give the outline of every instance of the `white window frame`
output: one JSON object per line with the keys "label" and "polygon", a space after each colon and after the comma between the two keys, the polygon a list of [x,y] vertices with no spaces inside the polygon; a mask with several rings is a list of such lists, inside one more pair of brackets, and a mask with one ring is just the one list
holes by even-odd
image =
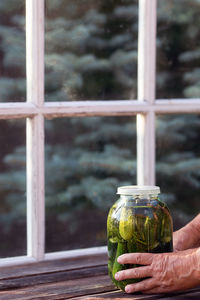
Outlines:
{"label": "white window frame", "polygon": [[0,266],[18,265],[62,258],[67,258],[98,253],[106,253],[106,247],[101,247],[59,252],[45,254],[45,221],[44,164],[44,122],[45,118],[88,116],[117,116],[136,115],[137,129],[137,184],[155,185],[155,119],[157,114],[167,114],[200,113],[200,99],[155,99],[156,73],[156,44],[157,0],[139,0],[139,25],[138,48],[138,100],[94,101],[60,102],[44,102],[44,95],[44,0],[26,0],[26,44],[27,86],[27,101],[23,103],[0,103],[0,119],[27,118],[27,230],[27,256],[0,259]]}

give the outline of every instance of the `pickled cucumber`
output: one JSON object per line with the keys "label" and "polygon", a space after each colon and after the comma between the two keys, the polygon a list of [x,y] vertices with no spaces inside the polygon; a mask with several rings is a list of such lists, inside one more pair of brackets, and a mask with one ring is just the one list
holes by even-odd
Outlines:
{"label": "pickled cucumber", "polygon": [[171,218],[169,212],[170,211],[166,208],[164,208],[162,209],[166,212],[165,213],[162,219],[161,232],[161,241],[163,245],[164,245],[168,244],[171,249],[171,252],[173,249],[173,242],[171,233],[173,229],[172,228],[172,223]]}
{"label": "pickled cucumber", "polygon": [[120,242],[119,244],[118,242],[116,254],[113,264],[111,268],[111,259],[109,260],[108,265],[108,272],[114,284],[119,288],[123,290],[125,290],[125,286],[128,284],[134,283],[140,281],[137,279],[131,279],[119,281],[115,280],[115,274],[119,271],[127,269],[131,267],[135,267],[137,265],[126,265],[120,264],[117,262],[117,258],[121,255],[128,252],[127,247],[127,243],[125,242]]}
{"label": "pickled cucumber", "polygon": [[134,217],[133,217],[131,209],[128,209],[124,207],[122,207],[120,218],[119,227],[119,232],[122,239],[126,240],[130,240],[132,238],[133,234],[133,229],[134,231],[133,225]]}
{"label": "pickled cucumber", "polygon": [[110,210],[108,215],[107,222],[107,235],[108,239],[112,241],[112,243],[115,243],[120,241],[121,239],[119,232],[119,224],[120,214],[121,212],[117,208],[116,203]]}
{"label": "pickled cucumber", "polygon": [[123,265],[118,263],[117,260],[117,258],[121,255],[125,253],[127,253],[127,247],[126,243],[120,243],[122,242],[118,243],[117,248],[117,250],[113,266],[113,276],[114,278],[115,273],[121,270],[123,270]]}
{"label": "pickled cucumber", "polygon": [[150,252],[157,247],[158,247],[159,243],[158,230],[158,222],[157,218],[154,218],[154,219],[147,216],[145,221],[144,228],[145,239],[147,242],[148,253],[149,252]]}

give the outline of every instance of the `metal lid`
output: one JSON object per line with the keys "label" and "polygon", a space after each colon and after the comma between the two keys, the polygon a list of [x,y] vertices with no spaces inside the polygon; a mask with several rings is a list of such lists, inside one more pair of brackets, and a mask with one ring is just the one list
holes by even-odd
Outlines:
{"label": "metal lid", "polygon": [[156,186],[145,186],[133,185],[131,186],[124,186],[118,187],[117,192],[117,194],[124,195],[130,195],[151,194],[155,195],[160,193],[160,187]]}

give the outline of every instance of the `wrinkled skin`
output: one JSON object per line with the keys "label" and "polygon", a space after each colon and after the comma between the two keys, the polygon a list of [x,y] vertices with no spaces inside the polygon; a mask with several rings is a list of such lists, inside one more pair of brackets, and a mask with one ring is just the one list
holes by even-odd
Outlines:
{"label": "wrinkled skin", "polygon": [[134,253],[124,254],[117,258],[120,264],[137,264],[142,266],[140,267],[134,268],[121,271],[115,274],[115,280],[123,280],[133,278],[147,278],[142,281],[134,284],[127,285],[125,289],[127,293],[141,292],[150,294],[155,293],[167,293],[185,290],[200,285],[200,246],[200,221],[200,213],[194,220],[178,231],[174,233],[174,251],[176,252],[155,254],[149,253]]}
{"label": "wrinkled skin", "polygon": [[193,248],[199,247],[200,245],[200,214],[198,214],[196,218],[195,218],[189,223],[178,231],[174,232],[173,237],[173,243],[174,251],[179,251],[188,249]]}
{"label": "wrinkled skin", "polygon": [[191,249],[178,252],[156,254],[144,253],[135,253],[123,254],[118,258],[118,262],[124,264],[138,264],[143,265],[140,267],[129,269],[116,273],[115,278],[117,280],[121,280],[133,278],[139,278],[150,277],[138,283],[132,284],[126,286],[125,291],[128,293],[138,292],[139,291],[147,293],[165,293],[183,290],[191,288],[200,285],[200,247],[195,249]]}

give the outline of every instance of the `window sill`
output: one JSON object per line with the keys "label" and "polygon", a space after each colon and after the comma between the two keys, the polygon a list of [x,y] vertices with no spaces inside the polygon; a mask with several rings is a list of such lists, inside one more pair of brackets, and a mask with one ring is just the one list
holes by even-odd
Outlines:
{"label": "window sill", "polygon": [[61,259],[53,261],[46,261],[33,264],[29,264],[22,266],[2,267],[0,274],[0,299],[6,300],[7,299],[18,299],[22,300],[29,299],[82,299],[86,300],[115,299],[176,299],[200,299],[200,288],[194,290],[188,291],[183,294],[161,296],[157,295],[144,295],[138,294],[133,296],[124,293],[116,289],[107,275],[107,256],[104,254],[98,254],[75,258]]}

